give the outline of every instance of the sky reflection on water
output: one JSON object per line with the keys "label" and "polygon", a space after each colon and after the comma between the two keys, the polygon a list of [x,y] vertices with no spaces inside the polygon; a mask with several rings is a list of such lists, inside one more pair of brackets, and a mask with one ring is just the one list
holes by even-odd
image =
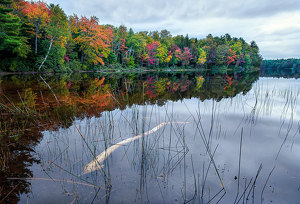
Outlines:
{"label": "sky reflection on water", "polygon": [[[296,79],[268,78],[264,77],[252,82],[250,91],[243,91],[236,88],[239,81],[233,83],[232,91],[233,97],[221,97],[220,93],[227,94],[226,90],[214,89],[204,83],[203,89],[210,89],[212,93],[204,92],[210,96],[217,96],[217,98],[199,96],[185,92],[179,93],[178,97],[186,95],[179,100],[167,99],[162,91],[156,101],[150,98],[145,104],[135,103],[132,97],[133,92],[128,94],[129,105],[122,105],[109,111],[104,111],[99,115],[83,117],[79,115],[68,126],[43,130],[41,139],[32,153],[41,163],[35,163],[29,168],[35,178],[54,178],[56,182],[38,179],[30,181],[31,192],[22,194],[20,202],[41,203],[64,203],[68,202],[89,203],[130,203],[134,202],[167,203],[181,203],[185,202],[200,203],[232,203],[236,200],[258,203],[299,203],[300,197],[300,157],[300,125],[299,104],[300,82]],[[104,168],[85,175],[82,174],[84,167],[106,148],[123,140],[147,131],[161,123],[174,121],[189,122],[185,124],[168,124],[154,133],[120,147],[103,162]],[[181,75],[181,85],[193,84],[193,77],[183,79]],[[216,78],[212,78],[205,83],[212,82]],[[255,179],[260,166],[263,167]],[[158,101],[164,95],[163,103]],[[251,187],[256,179],[255,188]],[[137,89],[136,85],[132,87],[133,91]],[[123,103],[119,97],[117,103]],[[222,182],[226,189],[222,191]],[[239,158],[240,160],[240,176],[239,173]],[[213,155],[213,165],[210,154]],[[155,86],[151,84],[146,88]],[[108,188],[110,182],[112,188]],[[219,77],[218,80],[226,78]],[[148,93],[152,96],[153,92]]]}

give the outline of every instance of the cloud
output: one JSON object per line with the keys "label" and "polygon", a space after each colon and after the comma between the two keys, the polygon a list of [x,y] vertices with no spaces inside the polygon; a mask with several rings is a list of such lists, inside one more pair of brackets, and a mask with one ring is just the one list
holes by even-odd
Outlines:
{"label": "cloud", "polygon": [[277,1],[271,0],[265,0],[260,2],[256,1],[246,1],[245,5],[240,5],[240,7],[236,7],[237,11],[238,12],[233,12],[235,17],[248,18],[267,17],[271,17],[278,14],[284,13],[288,13],[300,10],[300,1],[296,0]]}
{"label": "cloud", "polygon": [[246,18],[269,17],[285,12],[300,11],[300,0],[287,0],[283,1],[265,0],[260,1],[252,0],[243,1],[237,0],[231,0],[230,2],[226,0],[212,0],[208,1],[186,0],[167,0],[163,1],[159,0],[109,0],[111,1],[103,0],[89,0],[91,1],[81,0],[66,1],[52,0],[53,3],[61,4],[63,7],[72,12],[79,11],[85,15],[98,15],[114,21],[120,21],[124,20],[130,23],[142,22],[146,19],[152,18],[154,23],[158,17],[164,20],[169,17],[180,19],[206,18],[217,17],[240,18]]}
{"label": "cloud", "polygon": [[190,0],[121,0],[72,0],[48,0],[48,2],[59,4],[70,15],[74,13],[87,16],[98,16],[101,24],[111,24],[115,26],[124,25],[132,28],[136,31],[151,30],[159,30],[166,29],[170,31],[173,35],[180,34],[203,38],[210,33],[214,35],[222,35],[229,32],[232,36],[242,37],[247,41],[255,40],[260,47],[261,52],[264,57],[271,58],[276,58],[280,56],[280,50],[283,49],[282,57],[300,57],[298,53],[299,41],[296,37],[299,33],[300,25],[300,0],[294,0],[277,1],[271,0],[247,0],[243,1],[237,0],[208,0],[204,1]]}

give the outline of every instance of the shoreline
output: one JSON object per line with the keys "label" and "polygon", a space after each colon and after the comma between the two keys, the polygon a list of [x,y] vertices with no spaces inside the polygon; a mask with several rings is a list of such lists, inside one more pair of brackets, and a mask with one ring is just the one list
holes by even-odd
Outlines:
{"label": "shoreline", "polygon": [[[91,70],[83,70],[67,72],[58,72],[50,71],[38,72],[34,71],[26,72],[0,72],[0,76],[13,75],[22,75],[20,74],[29,75],[35,75],[39,74],[43,75],[52,74],[62,74],[81,73],[116,73],[125,72],[123,73],[129,72],[133,72],[137,73],[144,72],[189,72],[187,71],[196,72],[200,72],[209,71],[214,69],[217,70],[216,68],[190,68],[172,68],[152,69],[142,69],[138,68],[134,69],[128,68],[130,69],[111,69]],[[261,69],[258,67],[256,68],[249,68],[248,71],[258,71]],[[232,71],[236,69],[233,68],[229,68],[225,69],[224,68],[220,68],[220,70]],[[236,70],[240,69],[242,68],[236,68],[238,69]]]}

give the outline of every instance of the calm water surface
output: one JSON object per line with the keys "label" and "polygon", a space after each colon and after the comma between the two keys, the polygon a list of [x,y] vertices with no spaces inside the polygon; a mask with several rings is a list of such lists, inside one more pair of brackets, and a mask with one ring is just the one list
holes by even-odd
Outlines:
{"label": "calm water surface", "polygon": [[[300,203],[300,106],[299,102],[300,84],[296,75],[274,78],[274,74],[263,73],[263,78],[258,72],[213,74],[197,72],[186,72],[170,73],[159,73],[127,74],[80,74],[65,76],[3,76],[0,80],[1,127],[0,202],[42,203],[211,203]],[[85,171],[85,167],[109,147],[116,147],[109,155]],[[138,135],[142,136],[127,143],[117,143]]]}

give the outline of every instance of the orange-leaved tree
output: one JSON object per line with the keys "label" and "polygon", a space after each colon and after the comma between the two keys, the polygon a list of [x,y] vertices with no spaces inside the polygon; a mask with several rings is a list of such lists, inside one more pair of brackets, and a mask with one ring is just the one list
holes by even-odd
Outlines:
{"label": "orange-leaved tree", "polygon": [[45,27],[50,20],[51,14],[51,12],[46,3],[40,1],[38,2],[26,2],[25,7],[22,11],[23,12],[25,16],[27,16],[31,24],[32,23],[33,24],[35,28],[35,33],[34,31],[35,37],[35,54],[37,54],[38,46],[38,37],[40,37],[40,31],[42,27]]}
{"label": "orange-leaved tree", "polygon": [[103,58],[107,58],[110,52],[111,42],[113,35],[111,28],[106,28],[98,23],[97,17],[92,17],[89,19],[85,17],[81,17],[80,20],[75,14],[71,19],[71,25],[75,43],[79,44],[79,50],[81,53],[81,63],[86,62],[89,64],[93,64],[97,65],[99,63],[104,65]]}

